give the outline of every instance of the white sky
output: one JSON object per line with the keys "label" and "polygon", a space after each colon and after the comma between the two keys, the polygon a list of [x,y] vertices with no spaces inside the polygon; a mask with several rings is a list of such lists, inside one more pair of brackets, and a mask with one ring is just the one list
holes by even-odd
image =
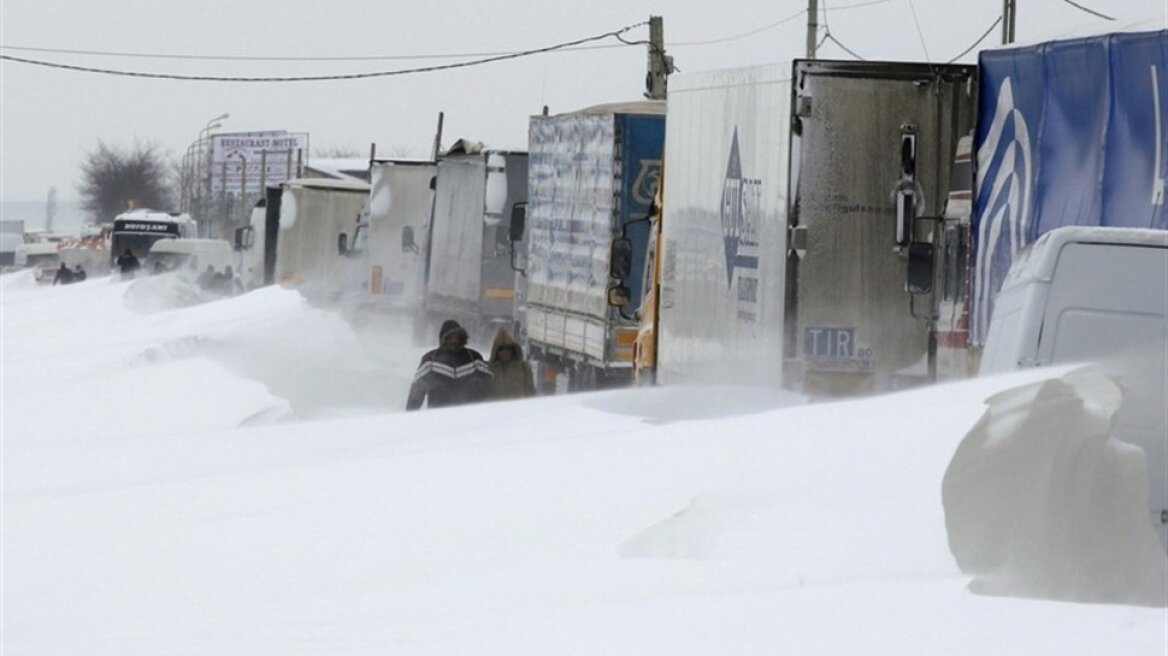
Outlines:
{"label": "white sky", "polygon": [[[462,135],[497,146],[525,146],[528,116],[547,104],[554,113],[602,102],[640,98],[645,74],[645,50],[641,46],[543,55],[456,71],[358,81],[264,84],[162,81],[82,73],[0,62],[0,201],[43,199],[49,186],[57,186],[62,199],[75,197],[80,159],[101,140],[117,146],[152,140],[178,158],[210,118],[229,112],[223,131],[279,129],[310,132],[313,148],[347,148],[363,153],[375,142],[383,155],[429,152],[438,111],[446,111],[445,144]],[[2,45],[141,53],[319,57],[456,53],[529,49],[598,34],[663,15],[667,47],[683,72],[780,61],[803,55],[806,29],[804,17],[743,38],[709,45],[681,45],[741,34],[774,23],[806,7],[806,0],[597,0],[532,4],[513,1],[430,0],[426,2],[267,0],[134,1],[130,0],[0,0]],[[842,9],[863,0],[821,0],[834,37],[868,59],[914,60],[947,61],[976,40],[1001,11],[1001,0],[913,0],[925,41],[918,36],[909,0],[891,0],[865,7]],[[198,61],[97,56],[2,50],[9,55],[111,69],[219,76],[327,75],[397,69],[454,61],[274,62]],[[1115,23],[1094,18],[1059,0],[1019,0],[1017,38],[1022,42],[1127,29],[1168,28],[1168,0],[1083,0],[1083,4],[1116,17]],[[823,58],[851,58],[829,41],[820,53]],[[647,39],[647,27],[630,33],[631,39]],[[999,29],[984,44],[996,44]]]}

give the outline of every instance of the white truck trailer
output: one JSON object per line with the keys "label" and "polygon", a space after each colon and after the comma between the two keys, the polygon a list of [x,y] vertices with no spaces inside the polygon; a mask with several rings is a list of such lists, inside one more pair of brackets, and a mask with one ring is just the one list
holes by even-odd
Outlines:
{"label": "white truck trailer", "polygon": [[425,323],[434,329],[423,332],[428,339],[436,339],[438,326],[446,319],[458,320],[478,343],[488,343],[498,326],[514,327],[516,282],[510,256],[510,208],[527,200],[527,152],[471,148],[470,152],[445,155],[438,160],[433,212],[425,240],[428,245],[426,262],[424,307]]}
{"label": "white truck trailer", "polygon": [[933,263],[931,243],[937,233],[959,139],[973,129],[974,68],[904,63],[797,61],[790,65],[772,65],[672,77],[667,120],[656,374],[660,383],[715,381],[788,385],[816,394],[864,393],[927,381],[935,343],[931,326],[936,308],[931,275],[906,285],[914,258]]}

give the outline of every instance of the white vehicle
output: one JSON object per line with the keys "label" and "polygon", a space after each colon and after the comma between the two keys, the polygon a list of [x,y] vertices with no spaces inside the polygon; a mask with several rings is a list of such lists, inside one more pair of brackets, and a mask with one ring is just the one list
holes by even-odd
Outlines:
{"label": "white vehicle", "polygon": [[353,293],[359,306],[382,312],[420,312],[425,292],[425,263],[429,245],[427,239],[434,196],[433,185],[437,170],[435,162],[407,160],[374,161],[370,169],[372,181],[367,210],[355,227],[346,254],[354,264],[354,274],[346,282],[346,291]]}
{"label": "white vehicle", "polygon": [[[350,251],[347,232],[361,218],[369,193],[369,185],[365,182],[319,178],[302,178],[288,181],[277,187],[268,187],[265,196],[253,208],[249,225],[236,230],[234,238],[239,255],[240,282],[248,290],[275,283],[297,288],[310,300],[324,302],[336,301],[344,290],[344,274],[348,263],[344,255]],[[342,241],[338,243],[338,235],[343,235]]]}
{"label": "white vehicle", "polygon": [[[274,249],[279,222],[278,203],[280,191],[278,187],[271,187],[266,190],[266,195],[258,201],[252,211],[249,225],[235,230],[235,247],[239,255],[239,269],[238,274],[242,287],[248,291],[274,283],[274,265],[275,253]],[[274,196],[277,204],[273,212],[268,212],[268,198]],[[267,246],[270,240],[272,248],[269,254]]]}
{"label": "white vehicle", "polygon": [[436,330],[423,332],[429,340],[444,319],[456,319],[467,329],[473,339],[490,339],[499,325],[511,327],[515,313],[516,282],[510,256],[510,208],[527,200],[527,152],[483,149],[476,146],[467,151],[460,148],[456,154],[449,152],[438,161],[434,207],[427,236],[428,254],[424,305],[427,323]]}
{"label": "white vehicle", "polygon": [[144,261],[143,270],[149,273],[161,273],[178,271],[195,276],[204,273],[209,267],[216,273],[226,273],[229,267],[234,275],[237,259],[230,243],[224,240],[193,238],[191,239],[164,239],[154,242]]}
{"label": "white vehicle", "polygon": [[981,362],[980,375],[1054,364],[1095,361],[1119,384],[1125,396],[1115,429],[1116,438],[1143,448],[1148,468],[1150,513],[1163,541],[1168,544],[1168,318],[1168,230],[1072,226],[1049,231],[1017,256],[997,296]]}
{"label": "white vehicle", "polygon": [[47,284],[52,283],[61,262],[58,242],[36,242],[23,244],[16,247],[14,258],[14,266],[22,268],[34,268],[34,275],[38,283]]}
{"label": "white vehicle", "polygon": [[869,393],[928,381],[935,347],[929,325],[936,299],[930,279],[919,285],[910,275],[915,259],[931,260],[937,212],[946,198],[958,142],[973,127],[972,67],[907,63],[806,61],[676,76],[671,81],[667,114],[656,378],[662,383],[709,381],[786,385],[815,394]]}

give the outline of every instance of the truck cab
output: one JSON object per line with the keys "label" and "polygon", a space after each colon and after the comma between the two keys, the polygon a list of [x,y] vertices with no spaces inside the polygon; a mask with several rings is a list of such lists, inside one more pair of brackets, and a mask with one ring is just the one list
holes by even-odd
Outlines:
{"label": "truck cab", "polygon": [[1055,364],[1096,362],[1117,382],[1125,395],[1114,429],[1114,437],[1143,449],[1149,475],[1149,511],[1162,540],[1168,545],[1168,389],[1168,230],[1072,226],[1049,231],[1018,255],[997,297],[978,373],[984,375]]}

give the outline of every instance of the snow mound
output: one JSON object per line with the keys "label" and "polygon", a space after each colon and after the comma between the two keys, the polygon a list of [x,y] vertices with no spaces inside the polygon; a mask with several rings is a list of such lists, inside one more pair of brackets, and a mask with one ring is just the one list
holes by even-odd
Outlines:
{"label": "snow mound", "polygon": [[1168,561],[1146,513],[1147,479],[1143,450],[1110,437],[1123,396],[1119,388],[1095,368],[1083,368],[1054,379],[1009,389],[987,398],[988,409],[959,446],[945,474],[942,491],[950,548],[963,572],[977,576],[970,587],[977,593],[1082,602],[1168,606]]}
{"label": "snow mound", "polygon": [[24,289],[35,288],[38,284],[35,278],[35,273],[31,268],[0,275],[0,291],[6,292],[17,289]]}
{"label": "snow mound", "polygon": [[142,314],[151,314],[173,309],[188,307],[219,298],[202,290],[185,277],[177,274],[170,273],[136,279],[130,283],[125,292],[124,301],[126,307],[132,311]]}

